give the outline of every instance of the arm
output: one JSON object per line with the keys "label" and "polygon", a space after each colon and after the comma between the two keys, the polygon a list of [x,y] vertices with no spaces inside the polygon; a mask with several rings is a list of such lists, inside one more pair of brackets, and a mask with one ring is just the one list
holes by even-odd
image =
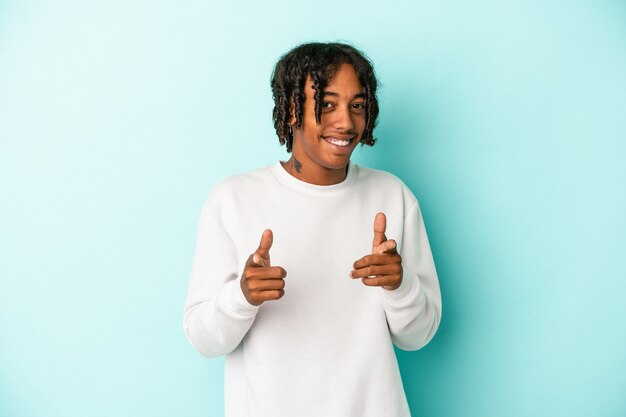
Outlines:
{"label": "arm", "polygon": [[200,353],[208,357],[215,357],[229,353],[237,347],[253,323],[258,307],[250,304],[243,295],[240,285],[239,268],[235,246],[221,224],[208,210],[208,205],[204,206],[199,223],[196,248],[184,311],[183,327],[188,340]]}
{"label": "arm", "polygon": [[394,344],[403,350],[416,350],[426,345],[432,338],[436,332],[440,323],[442,307],[439,284],[435,267],[426,232],[418,203],[416,202],[413,208],[408,211],[404,221],[404,231],[400,251],[403,273],[401,285],[397,289],[390,291],[381,288],[383,305]]}
{"label": "arm", "polygon": [[381,287],[382,303],[393,342],[399,347],[405,350],[416,350],[424,346],[432,339],[439,325],[441,314],[441,297],[435,268],[417,200],[404,219],[403,228],[403,239],[399,252],[397,242],[392,239],[388,240],[385,234],[386,228],[386,217],[383,212],[377,214],[374,223],[374,238],[372,246],[372,253],[354,262],[354,269],[351,273],[352,278],[360,278],[365,285]]}

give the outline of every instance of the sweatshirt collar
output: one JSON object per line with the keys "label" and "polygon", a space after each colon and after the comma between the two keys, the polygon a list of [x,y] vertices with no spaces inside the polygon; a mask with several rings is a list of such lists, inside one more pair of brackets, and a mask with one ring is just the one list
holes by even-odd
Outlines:
{"label": "sweatshirt collar", "polygon": [[358,175],[358,165],[349,162],[346,178],[342,182],[331,185],[316,185],[305,182],[293,176],[285,170],[280,161],[279,161],[270,167],[273,174],[282,184],[296,191],[311,195],[322,196],[331,196],[342,192],[350,188],[354,183]]}

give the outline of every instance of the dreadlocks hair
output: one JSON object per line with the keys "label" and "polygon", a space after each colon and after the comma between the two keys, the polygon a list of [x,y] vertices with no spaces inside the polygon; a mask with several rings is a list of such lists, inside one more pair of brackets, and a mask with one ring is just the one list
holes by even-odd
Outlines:
{"label": "dreadlocks hair", "polygon": [[361,84],[365,88],[366,100],[366,124],[360,143],[364,145],[374,146],[375,141],[373,131],[376,125],[379,111],[377,96],[377,83],[372,64],[364,54],[350,45],[342,43],[305,43],[294,48],[281,57],[275,66],[272,74],[271,85],[274,102],[273,115],[274,126],[281,145],[286,144],[287,152],[292,152],[293,136],[292,127],[289,123],[293,104],[293,113],[295,117],[295,123],[294,128],[302,128],[303,109],[305,98],[305,84],[307,77],[311,77],[314,90],[315,110],[316,123],[320,124],[321,118],[324,89],[342,64],[348,64],[352,65]]}

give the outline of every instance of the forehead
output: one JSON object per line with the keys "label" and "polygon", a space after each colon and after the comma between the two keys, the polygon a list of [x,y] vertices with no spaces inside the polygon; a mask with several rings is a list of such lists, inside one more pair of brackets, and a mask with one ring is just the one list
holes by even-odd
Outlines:
{"label": "forehead", "polygon": [[[365,90],[364,86],[362,85],[356,72],[351,64],[341,64],[332,76],[328,79],[327,84],[323,91],[326,93],[336,93],[340,95],[348,95],[353,96],[359,94],[363,94]],[[310,76],[307,76],[307,90],[313,90],[313,82]]]}

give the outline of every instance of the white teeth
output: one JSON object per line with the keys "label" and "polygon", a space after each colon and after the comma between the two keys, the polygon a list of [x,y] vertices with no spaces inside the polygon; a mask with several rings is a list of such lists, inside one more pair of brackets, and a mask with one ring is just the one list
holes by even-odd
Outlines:
{"label": "white teeth", "polygon": [[341,140],[331,137],[327,138],[325,138],[325,140],[337,146],[344,147],[348,146],[350,142],[350,140]]}

